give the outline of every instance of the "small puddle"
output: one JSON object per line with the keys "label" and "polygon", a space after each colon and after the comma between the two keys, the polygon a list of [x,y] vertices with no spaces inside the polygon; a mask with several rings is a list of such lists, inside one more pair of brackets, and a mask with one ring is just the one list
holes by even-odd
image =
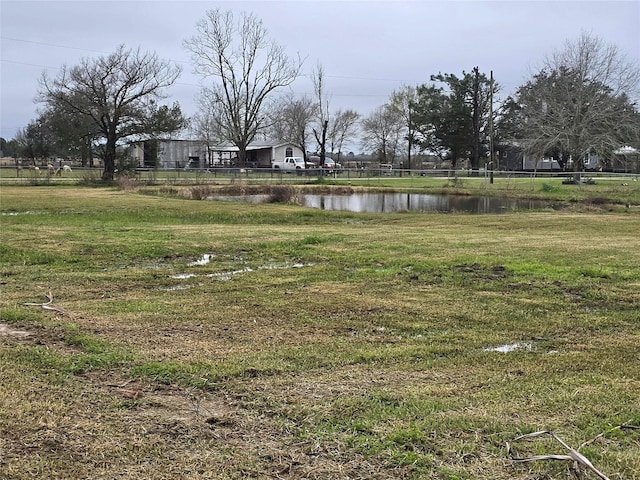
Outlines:
{"label": "small puddle", "polygon": [[198,276],[195,274],[174,274],[176,275],[171,275],[170,278],[177,279],[187,279],[192,278]]}
{"label": "small puddle", "polygon": [[[214,278],[220,281],[229,281],[236,275],[257,271],[266,270],[281,270],[295,268],[301,268],[314,265],[311,263],[306,264],[298,262],[293,264],[275,265],[276,264],[267,265],[255,268],[247,267],[231,271],[226,271],[206,274],[206,277],[210,278]],[[197,277],[197,274],[189,273],[180,274],[170,275],[170,278],[177,279],[187,279]],[[201,263],[194,262],[189,264],[191,266],[196,265],[204,265]]]}
{"label": "small puddle", "polygon": [[245,268],[232,271],[224,272],[220,272],[208,274],[207,275],[208,278],[215,278],[221,281],[230,281],[233,276],[244,273],[255,271],[250,267],[245,267]]}
{"label": "small puddle", "polygon": [[283,269],[300,268],[307,266],[311,266],[314,264],[310,263],[306,264],[302,263],[293,263],[295,264],[273,265],[266,265],[258,268],[258,270],[279,270]]}
{"label": "small puddle", "polygon": [[22,212],[0,212],[0,215],[5,216],[9,216],[28,215],[35,214],[38,212],[32,211],[24,211]]}
{"label": "small puddle", "polygon": [[226,281],[230,280],[233,276],[244,273],[256,271],[267,270],[281,270],[295,268],[301,268],[307,266],[312,266],[313,264],[294,263],[296,264],[276,265],[268,265],[259,267],[255,269],[250,267],[246,267],[242,269],[226,272],[221,272],[209,274],[206,276],[208,277]]}
{"label": "small puddle", "polygon": [[188,266],[203,266],[209,264],[212,258],[216,257],[215,256],[214,254],[204,254],[202,258],[199,260],[189,263]]}
{"label": "small puddle", "polygon": [[518,350],[524,350],[531,351],[533,346],[529,343],[515,343],[511,344],[502,345],[497,347],[489,347],[483,348],[483,351],[490,352],[495,352],[506,353]]}
{"label": "small puddle", "polygon": [[191,286],[189,285],[178,285],[169,287],[161,288],[159,289],[162,291],[173,291],[186,290],[191,288]]}

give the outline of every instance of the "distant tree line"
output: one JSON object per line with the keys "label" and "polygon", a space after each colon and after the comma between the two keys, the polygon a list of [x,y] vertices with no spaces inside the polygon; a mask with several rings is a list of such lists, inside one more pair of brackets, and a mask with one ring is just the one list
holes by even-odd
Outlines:
{"label": "distant tree line", "polygon": [[297,95],[284,91],[301,75],[304,59],[287,55],[284,48],[271,40],[261,20],[246,12],[235,18],[231,12],[213,8],[196,25],[195,35],[182,44],[191,54],[195,69],[202,77],[205,85],[197,95],[198,111],[187,119],[178,104],[166,105],[161,103],[181,73],[180,68],[151,54],[121,47],[106,57],[82,60],[78,66],[64,67],[54,79],[42,74],[37,98],[43,106],[38,116],[9,141],[1,139],[2,154],[44,161],[51,157],[73,158],[89,166],[95,156],[104,160],[103,179],[112,180],[120,164],[126,161],[125,145],[132,141],[165,138],[183,132],[211,146],[227,142],[237,147],[240,166],[247,162],[247,147],[258,138],[294,143],[305,152],[341,159],[345,146],[357,144],[378,161],[415,169],[418,156],[430,155],[456,168],[463,162],[475,172],[491,162],[498,147],[507,143],[535,157],[552,156],[562,167],[581,172],[584,158],[593,153],[606,160],[623,144],[640,148],[640,115],[637,103],[640,91],[640,67],[613,46],[586,32],[546,58],[540,70],[502,102],[497,98],[502,87],[477,66],[460,74],[436,73],[424,84],[403,87],[391,93],[388,101],[363,118],[354,110],[332,110],[322,65],[318,64],[312,73],[313,95]]}

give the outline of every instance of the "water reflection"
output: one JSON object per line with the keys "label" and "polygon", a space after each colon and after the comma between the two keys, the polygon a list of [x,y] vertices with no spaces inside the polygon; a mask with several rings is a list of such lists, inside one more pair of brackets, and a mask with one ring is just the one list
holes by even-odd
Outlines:
{"label": "water reflection", "polygon": [[549,205],[545,202],[536,200],[444,195],[435,195],[404,193],[359,193],[350,195],[303,195],[302,202],[305,206],[327,210],[339,210],[355,212],[376,213],[389,213],[403,211],[441,212],[496,213],[501,213],[506,211],[540,209]]}

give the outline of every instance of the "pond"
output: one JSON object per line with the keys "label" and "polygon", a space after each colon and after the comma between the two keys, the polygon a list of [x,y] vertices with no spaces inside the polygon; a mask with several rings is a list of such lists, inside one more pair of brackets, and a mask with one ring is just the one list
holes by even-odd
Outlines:
{"label": "pond", "polygon": [[389,213],[403,211],[438,212],[494,213],[502,213],[507,211],[539,209],[549,206],[546,202],[521,199],[514,199],[489,197],[401,193],[359,193],[350,195],[304,195],[302,202],[305,206],[327,210],[342,210],[354,212],[381,213]]}
{"label": "pond", "polygon": [[[407,211],[432,212],[501,213],[512,211],[545,209],[552,206],[549,202],[538,200],[502,198],[494,197],[404,193],[355,193],[346,195],[330,194],[304,194],[299,196],[299,202],[306,207],[328,210],[334,210],[369,213],[389,213]],[[255,203],[262,203],[268,201],[269,195],[246,195],[244,196],[215,196],[209,198],[215,200],[240,200]]]}

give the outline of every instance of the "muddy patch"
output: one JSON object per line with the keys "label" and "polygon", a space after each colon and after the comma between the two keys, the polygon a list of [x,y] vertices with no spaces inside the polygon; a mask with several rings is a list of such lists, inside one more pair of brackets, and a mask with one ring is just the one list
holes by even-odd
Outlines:
{"label": "muddy patch", "polygon": [[459,264],[454,267],[454,271],[465,274],[469,274],[472,276],[481,278],[486,280],[490,280],[504,278],[509,275],[507,268],[501,265],[496,265],[489,267],[483,266],[477,263],[470,264]]}

